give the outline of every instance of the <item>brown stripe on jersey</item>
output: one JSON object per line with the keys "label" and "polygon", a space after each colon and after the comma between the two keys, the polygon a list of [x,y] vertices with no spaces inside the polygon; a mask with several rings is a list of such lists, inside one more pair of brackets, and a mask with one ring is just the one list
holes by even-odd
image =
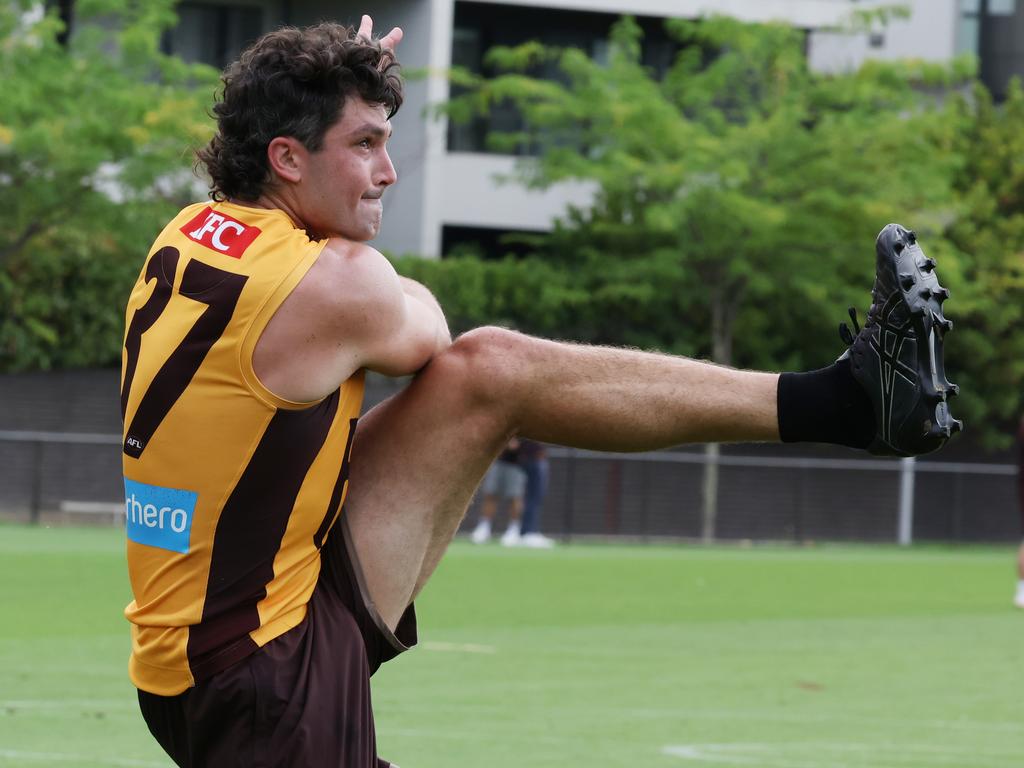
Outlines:
{"label": "brown stripe on jersey", "polygon": [[274,576],[273,566],[298,494],[310,467],[323,446],[338,409],[340,392],[336,392],[314,407],[299,411],[278,410],[272,418],[242,475],[224,506],[215,531],[209,576],[201,622],[190,627],[187,654],[193,677],[198,681],[204,679],[246,656],[256,647],[248,635],[260,626],[258,604],[267,594],[266,588]]}
{"label": "brown stripe on jersey", "polygon": [[123,450],[129,457],[140,458],[153,435],[171,408],[185,391],[205,359],[207,354],[224,332],[233,314],[243,288],[248,278],[244,275],[228,272],[193,259],[185,268],[179,288],[181,295],[207,305],[207,307],[158,371],[135,412],[126,432]]}
{"label": "brown stripe on jersey", "polygon": [[333,490],[323,521],[314,536],[314,544],[318,550],[322,548],[324,540],[339,512],[339,507],[350,472],[350,464],[351,452],[358,419],[354,418],[349,420],[349,430],[343,459],[339,475]]}
{"label": "brown stripe on jersey", "polygon": [[147,265],[144,282],[156,281],[153,291],[146,303],[134,313],[125,338],[126,362],[124,379],[121,390],[121,414],[124,421],[130,391],[137,365],[142,336],[156,321],[162,313],[170,299],[180,253],[177,249],[169,246],[160,249],[151,258]]}

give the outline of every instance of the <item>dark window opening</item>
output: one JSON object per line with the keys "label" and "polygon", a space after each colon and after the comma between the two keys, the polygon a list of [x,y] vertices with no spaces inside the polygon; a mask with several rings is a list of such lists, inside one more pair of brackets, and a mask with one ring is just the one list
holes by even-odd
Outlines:
{"label": "dark window opening", "polygon": [[453,225],[445,225],[442,230],[442,258],[471,255],[484,260],[495,260],[510,256],[522,258],[537,250],[536,240],[543,237],[545,233],[533,231],[514,231],[490,228]]}
{"label": "dark window opening", "polygon": [[178,24],[164,35],[163,46],[165,53],[178,55],[187,62],[200,62],[222,69],[237,58],[243,49],[258,38],[263,30],[263,15],[261,7],[183,2],[177,5]]}
{"label": "dark window opening", "polygon": [[[466,68],[474,73],[493,74],[483,64],[484,55],[494,46],[512,46],[535,40],[547,45],[579,48],[599,62],[607,58],[607,39],[612,26],[621,17],[615,14],[513,6],[471,2],[455,2],[452,54],[452,65]],[[513,132],[524,128],[522,116],[513,104],[494,104],[489,115],[464,123],[449,122],[447,150],[455,152],[493,152],[487,145],[486,138],[489,132]],[[637,17],[637,22],[643,31],[642,62],[659,77],[669,70],[679,46],[664,30],[664,20],[652,17]],[[554,64],[547,64],[530,75],[561,80],[563,76]],[[523,143],[511,154],[536,156],[541,150],[539,145]],[[452,88],[452,96],[458,96],[458,88]]]}
{"label": "dark window opening", "polygon": [[46,10],[56,9],[58,15],[64,26],[61,32],[56,36],[57,43],[66,48],[72,34],[75,0],[46,0],[44,6]]}
{"label": "dark window opening", "polygon": [[1024,3],[1018,3],[1013,0],[961,0],[961,14],[966,19],[972,19],[976,25],[976,49],[980,62],[980,78],[996,100],[1001,101],[1005,99],[1008,85],[1012,78],[1024,76]]}

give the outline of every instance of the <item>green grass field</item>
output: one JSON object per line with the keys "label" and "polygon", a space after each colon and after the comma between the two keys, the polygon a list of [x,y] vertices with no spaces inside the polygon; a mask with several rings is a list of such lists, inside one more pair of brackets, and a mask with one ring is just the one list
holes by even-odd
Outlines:
{"label": "green grass field", "polygon": [[[602,766],[818,768],[1020,768],[1024,761],[1024,615],[1010,607],[1013,554],[1009,548],[967,549],[845,547],[781,548],[638,547],[575,545],[544,552],[472,547],[457,543],[419,602],[422,647],[385,666],[374,679],[380,753],[405,768]],[[34,529],[2,525],[0,539],[0,766],[169,766],[137,714],[133,690],[126,678],[127,627],[120,613],[128,598],[121,531],[106,529]]]}

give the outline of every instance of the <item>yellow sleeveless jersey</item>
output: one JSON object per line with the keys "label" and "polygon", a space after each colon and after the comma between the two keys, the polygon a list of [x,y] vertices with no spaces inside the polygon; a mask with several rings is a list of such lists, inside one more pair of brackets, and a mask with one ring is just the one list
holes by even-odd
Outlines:
{"label": "yellow sleeveless jersey", "polygon": [[128,301],[122,371],[121,406],[124,425],[123,459],[128,565],[134,599],[124,611],[132,626],[131,680],[141,689],[160,695],[175,695],[241,659],[302,621],[320,571],[319,550],[340,512],[347,488],[349,455],[363,392],[362,373],[345,382],[336,393],[312,405],[279,399],[261,384],[251,367],[254,347],[270,318],[318,258],[326,241],[312,242],[283,212],[213,202],[186,207],[159,235]]}

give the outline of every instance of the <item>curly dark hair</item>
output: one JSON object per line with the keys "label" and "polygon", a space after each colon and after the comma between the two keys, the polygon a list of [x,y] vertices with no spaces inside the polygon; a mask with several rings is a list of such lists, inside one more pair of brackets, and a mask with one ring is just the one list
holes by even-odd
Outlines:
{"label": "curly dark hair", "polygon": [[266,34],[250,46],[223,74],[223,90],[213,108],[219,129],[207,146],[196,152],[197,166],[204,165],[211,179],[210,194],[213,200],[237,199],[254,202],[270,179],[267,149],[271,139],[281,136],[295,137],[312,152],[321,149],[325,132],[340,118],[347,97],[356,95],[369,104],[385,106],[391,118],[398,110],[403,98],[399,65],[392,51],[358,36],[354,28],[327,22],[301,29],[288,26]]}

